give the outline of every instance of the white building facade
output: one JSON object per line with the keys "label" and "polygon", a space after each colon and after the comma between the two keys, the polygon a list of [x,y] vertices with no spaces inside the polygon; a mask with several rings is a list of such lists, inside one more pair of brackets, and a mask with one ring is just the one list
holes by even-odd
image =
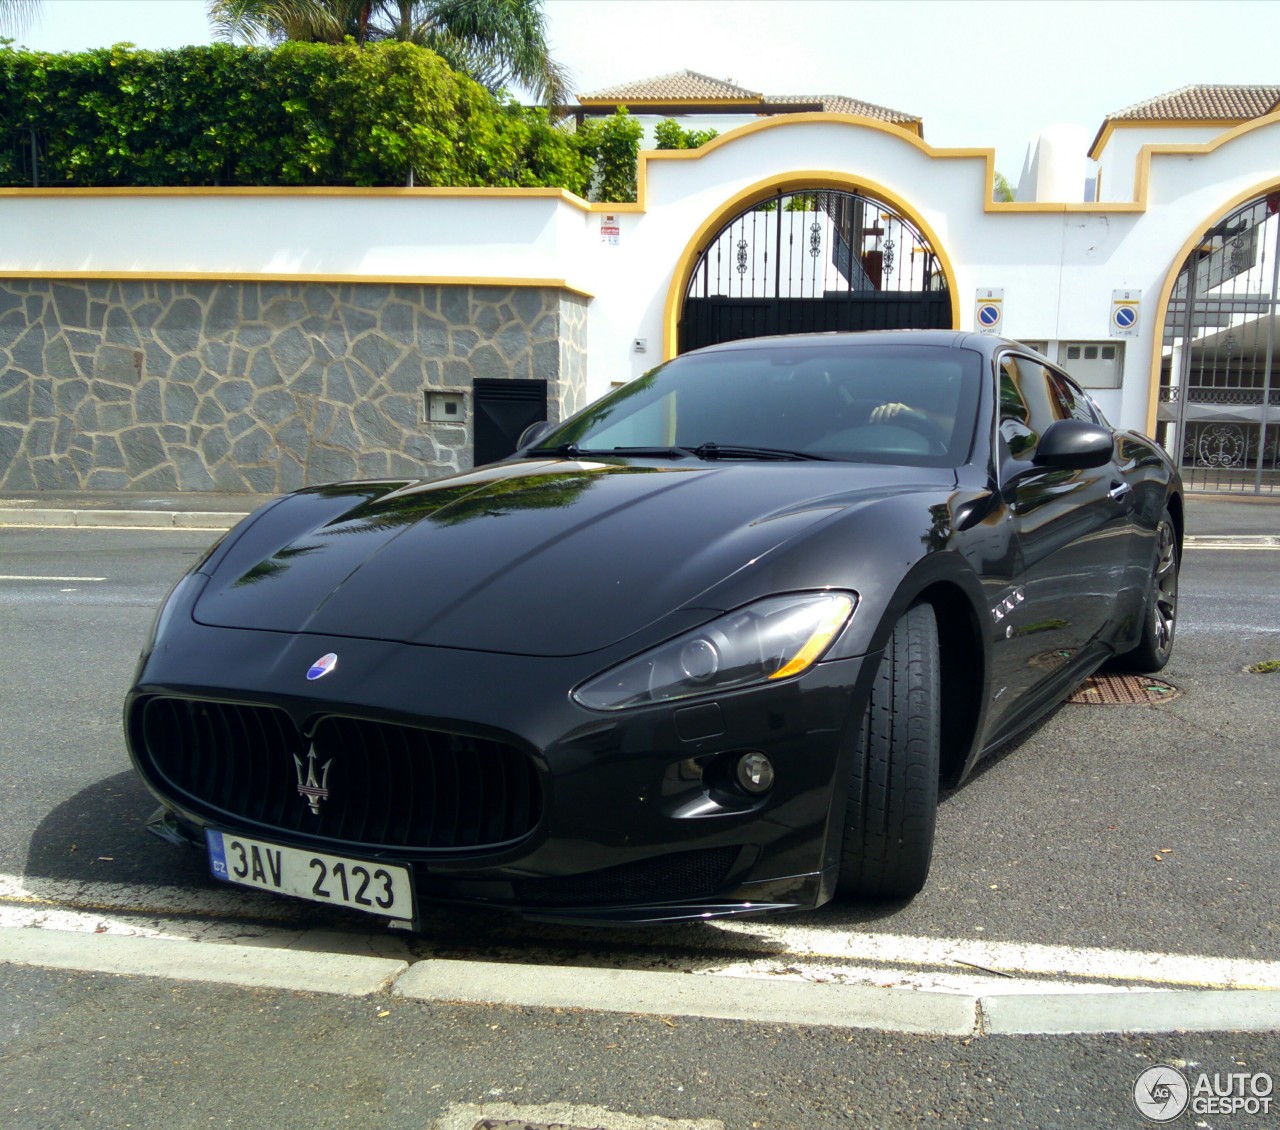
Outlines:
{"label": "white building facade", "polygon": [[[636,203],[592,204],[555,189],[0,190],[0,489],[283,490],[344,475],[445,474],[493,455],[480,432],[508,434],[539,413],[555,420],[686,348],[753,312],[748,330],[813,328],[813,317],[874,317],[1000,334],[1034,344],[1078,376],[1115,424],[1155,433],[1186,455],[1193,484],[1209,489],[1274,490],[1280,383],[1274,377],[1280,112],[1171,139],[1168,129],[1126,125],[1122,155],[1099,150],[1100,200],[992,202],[993,152],[931,148],[913,129],[852,114],[815,112],[750,119],[697,150],[641,153]],[[1199,436],[1217,424],[1239,426],[1239,443],[1219,437],[1214,466],[1196,464]]]}

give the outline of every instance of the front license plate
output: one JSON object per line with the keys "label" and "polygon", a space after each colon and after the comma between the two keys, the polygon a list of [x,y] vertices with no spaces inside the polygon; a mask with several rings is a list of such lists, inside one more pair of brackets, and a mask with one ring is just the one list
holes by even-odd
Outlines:
{"label": "front license plate", "polygon": [[406,920],[413,919],[412,883],[407,867],[335,856],[255,840],[206,828],[210,867],[214,877],[227,882],[323,903],[334,904],[385,917]]}

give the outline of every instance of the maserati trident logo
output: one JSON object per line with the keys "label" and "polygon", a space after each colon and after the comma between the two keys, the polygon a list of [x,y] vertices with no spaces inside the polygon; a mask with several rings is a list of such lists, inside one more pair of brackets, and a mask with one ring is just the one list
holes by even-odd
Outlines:
{"label": "maserati trident logo", "polygon": [[336,668],[338,660],[336,653],[330,652],[316,660],[309,668],[306,673],[306,679],[311,682],[327,675]]}
{"label": "maserati trident logo", "polygon": [[305,769],[303,761],[294,753],[293,757],[296,768],[298,794],[307,800],[310,811],[315,815],[320,815],[320,802],[328,798],[327,778],[332,761],[331,758],[320,767],[320,776],[318,780],[316,765],[317,756],[313,745],[308,751]]}

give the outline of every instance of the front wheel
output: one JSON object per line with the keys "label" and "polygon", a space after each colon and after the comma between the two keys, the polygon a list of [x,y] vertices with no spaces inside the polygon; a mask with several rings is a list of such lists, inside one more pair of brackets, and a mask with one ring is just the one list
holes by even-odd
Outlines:
{"label": "front wheel", "polygon": [[938,795],[940,730],[940,668],[936,617],[930,604],[918,604],[909,609],[896,625],[876,673],[864,715],[858,727],[853,765],[849,781],[844,833],[837,892],[851,898],[907,899],[920,891],[926,880],[932,855]]}
{"label": "front wheel", "polygon": [[1162,669],[1169,661],[1173,648],[1177,617],[1179,564],[1176,531],[1170,511],[1165,509],[1156,530],[1156,556],[1149,581],[1141,638],[1136,646],[1116,659],[1113,665],[1122,670],[1138,673],[1153,673]]}

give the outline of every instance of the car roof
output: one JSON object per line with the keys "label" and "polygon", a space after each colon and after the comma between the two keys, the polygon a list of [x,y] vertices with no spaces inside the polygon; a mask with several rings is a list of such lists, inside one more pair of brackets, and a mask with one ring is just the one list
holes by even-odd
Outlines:
{"label": "car roof", "polygon": [[831,349],[831,347],[856,349],[866,347],[892,345],[927,346],[970,349],[988,355],[1003,347],[1026,348],[1011,340],[991,335],[952,330],[932,329],[902,329],[855,332],[832,332],[745,338],[709,346],[693,351],[698,355],[774,348],[799,349],[812,348]]}

